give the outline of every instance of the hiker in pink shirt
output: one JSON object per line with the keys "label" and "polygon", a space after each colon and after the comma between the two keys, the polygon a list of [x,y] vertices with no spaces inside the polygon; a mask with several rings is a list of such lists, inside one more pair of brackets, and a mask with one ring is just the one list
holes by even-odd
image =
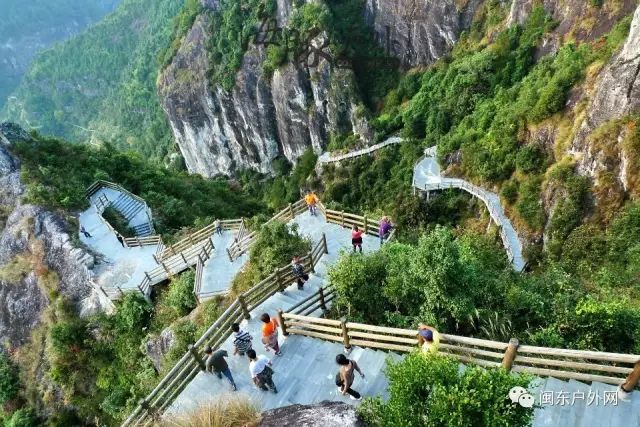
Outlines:
{"label": "hiker in pink shirt", "polygon": [[357,248],[359,248],[360,253],[362,253],[362,244],[363,240],[362,236],[364,232],[359,230],[358,226],[354,226],[354,227],[351,234],[352,240],[353,250],[355,254]]}

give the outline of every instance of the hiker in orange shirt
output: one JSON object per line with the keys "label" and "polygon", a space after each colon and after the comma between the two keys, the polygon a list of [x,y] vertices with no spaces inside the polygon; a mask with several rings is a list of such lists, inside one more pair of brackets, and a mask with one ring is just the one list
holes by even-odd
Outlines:
{"label": "hiker in orange shirt", "polygon": [[266,312],[260,316],[261,321],[264,323],[262,327],[262,341],[265,346],[265,350],[273,349],[277,356],[281,355],[281,353],[278,342],[278,327],[280,326],[279,321],[275,318],[271,318]]}
{"label": "hiker in orange shirt", "polygon": [[316,215],[316,206],[318,201],[317,197],[313,191],[311,191],[306,194],[305,198],[304,198],[309,210],[310,214],[314,216]]}

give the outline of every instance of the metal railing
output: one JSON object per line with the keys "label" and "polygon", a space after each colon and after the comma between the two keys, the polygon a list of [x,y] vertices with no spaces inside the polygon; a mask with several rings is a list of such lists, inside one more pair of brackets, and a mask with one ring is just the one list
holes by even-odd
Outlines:
{"label": "metal railing", "polygon": [[367,155],[380,149],[390,145],[401,143],[403,140],[402,138],[395,136],[397,137],[391,137],[386,140],[382,142],[359,150],[355,150],[344,154],[335,154],[327,152],[322,155],[318,158],[318,162],[322,164],[326,164],[331,163],[338,162],[349,159],[360,157],[364,155]]}
{"label": "metal railing", "polygon": [[[524,269],[524,261],[522,258],[522,250],[521,243],[509,220],[500,207],[499,211],[494,205],[494,200],[490,200],[492,196],[498,198],[494,194],[480,187],[458,178],[442,178],[437,182],[425,182],[422,186],[416,180],[418,164],[428,157],[435,157],[437,147],[433,146],[425,150],[425,155],[420,158],[414,169],[412,186],[426,192],[455,188],[464,190],[482,201],[485,205],[489,213],[491,220],[498,226],[501,239],[509,260],[518,271]],[[510,228],[516,236],[516,242],[513,242],[505,231],[506,227]],[[513,246],[517,244],[517,256]]]}

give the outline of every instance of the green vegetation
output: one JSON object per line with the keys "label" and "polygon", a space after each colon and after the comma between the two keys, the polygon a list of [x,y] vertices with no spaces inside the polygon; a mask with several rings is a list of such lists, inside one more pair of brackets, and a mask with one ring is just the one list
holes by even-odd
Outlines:
{"label": "green vegetation", "polygon": [[398,363],[389,363],[386,369],[390,384],[390,398],[386,403],[379,398],[367,398],[358,411],[369,426],[401,427],[462,426],[529,426],[533,418],[533,409],[512,404],[507,397],[511,388],[518,386],[526,388],[532,379],[525,375],[513,375],[502,369],[488,369],[470,365],[461,373],[458,360],[433,354],[426,355],[414,352]]}
{"label": "green vegetation", "polygon": [[19,388],[19,380],[17,367],[12,362],[4,351],[0,349],[0,407],[4,406],[5,404],[18,396]]}
{"label": "green vegetation", "polygon": [[274,272],[278,268],[289,263],[294,255],[304,256],[311,250],[311,243],[298,234],[298,228],[296,224],[290,226],[281,221],[274,221],[261,227],[254,243],[250,250],[250,256],[248,264],[236,277],[232,284],[232,291],[237,294],[248,289]]}
{"label": "green vegetation", "polygon": [[69,211],[83,209],[88,205],[83,193],[90,184],[99,179],[113,181],[146,200],[153,212],[156,230],[160,234],[176,233],[181,227],[203,226],[218,218],[237,218],[259,212],[260,208],[255,202],[251,202],[247,195],[232,189],[226,180],[209,180],[198,176],[166,169],[150,163],[137,154],[116,151],[110,146],[95,147],[84,145],[74,145],[50,138],[45,138],[35,135],[33,140],[16,143],[12,149],[22,160],[22,177],[27,185],[27,199],[32,203]]}
{"label": "green vegetation", "polygon": [[2,4],[3,12],[3,18],[0,22],[0,56],[7,59],[0,64],[0,73],[3,77],[0,81],[0,110],[4,105],[8,97],[18,85],[25,71],[23,68],[29,63],[36,52],[32,51],[35,45],[47,47],[82,30],[87,26],[97,21],[116,6],[120,0],[61,0],[56,2],[55,7],[51,7],[50,2],[46,0],[35,0],[25,3],[18,0],[4,0]]}
{"label": "green vegetation", "polygon": [[119,212],[115,209],[111,207],[107,207],[104,211],[102,215],[105,220],[119,233],[125,237],[131,237],[136,236],[132,229],[128,226],[128,222],[126,218]]}
{"label": "green vegetation", "polygon": [[[581,226],[572,231],[562,247],[560,261],[547,261],[537,274],[523,275],[512,272],[508,266],[499,246],[486,238],[467,233],[456,239],[451,230],[439,227],[421,238],[416,246],[399,243],[385,245],[382,251],[366,256],[344,256],[329,272],[330,281],[336,287],[335,314],[366,323],[399,327],[413,327],[420,322],[426,322],[448,333],[477,336],[489,339],[505,339],[505,335],[519,338],[522,343],[578,349],[637,353],[640,349],[640,318],[640,299],[636,289],[629,286],[638,272],[636,256],[640,229],[640,206],[633,204],[623,211],[606,232],[593,226]],[[379,296],[373,304],[369,296],[374,293]]]}
{"label": "green vegetation", "polygon": [[158,54],[158,62],[162,69],[169,65],[180,47],[184,37],[191,28],[197,16],[203,9],[201,2],[198,0],[185,0],[184,5],[179,14],[173,18],[172,34],[170,39],[172,42],[163,50]]}
{"label": "green vegetation", "polygon": [[169,45],[172,32],[172,20],[181,10],[184,0],[123,0],[116,11],[85,32],[38,55],[31,68],[14,94],[17,98],[8,103],[2,117],[39,130],[42,134],[55,135],[73,141],[109,142],[122,149],[133,149],[152,159],[162,160],[171,149],[172,138],[166,117],[160,106],[156,88],[156,79],[158,71],[157,57],[160,51]]}
{"label": "green vegetation", "polygon": [[211,13],[210,33],[216,36],[211,37],[208,48],[211,66],[210,78],[213,83],[218,83],[229,91],[235,84],[235,76],[242,63],[242,59],[250,41],[254,40],[256,33],[256,27],[263,17],[272,16],[275,12],[276,4],[275,0],[248,0],[242,3],[235,0],[220,0],[219,5],[219,10]]}
{"label": "green vegetation", "polygon": [[283,157],[275,159],[272,164],[275,174],[273,178],[249,170],[241,172],[239,177],[243,187],[253,199],[260,200],[272,211],[278,211],[288,204],[300,200],[302,190],[316,186],[318,180],[315,176],[315,169],[317,157],[309,148],[297,161],[296,166],[292,169],[290,163]]}

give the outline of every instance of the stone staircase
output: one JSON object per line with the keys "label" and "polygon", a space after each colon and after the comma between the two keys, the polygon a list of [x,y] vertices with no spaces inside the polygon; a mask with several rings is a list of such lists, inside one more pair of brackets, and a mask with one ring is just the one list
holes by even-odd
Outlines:
{"label": "stone staircase", "polygon": [[[316,274],[312,274],[303,291],[298,291],[295,285],[289,286],[284,293],[277,293],[251,312],[251,319],[242,323],[242,327],[253,335],[253,348],[271,359],[275,373],[274,380],[279,392],[276,394],[259,390],[251,383],[248,367],[248,358],[232,355],[232,339],[227,339],[221,347],[229,352],[228,362],[238,388],[238,393],[247,396],[264,410],[296,404],[314,404],[325,400],[340,401],[356,405],[360,403],[338,393],[334,383],[337,370],[334,357],[344,350],[341,343],[294,335],[279,337],[282,355],[276,356],[266,351],[260,341],[260,315],[265,312],[274,315],[280,309],[285,310],[314,294],[320,286],[324,286],[328,267],[335,262],[334,257],[325,256],[316,267]],[[640,426],[640,394],[630,393],[628,403],[617,395],[617,386],[596,382],[588,384],[574,380],[565,381],[549,377],[537,377],[527,390],[534,396],[537,407],[534,413],[533,427],[543,427]],[[388,380],[382,371],[388,358],[395,361],[402,360],[402,355],[392,352],[354,346],[348,357],[357,361],[366,376],[364,380],[357,375],[353,388],[365,396],[380,396],[388,399]],[[179,395],[165,413],[169,416],[182,413],[221,395],[233,393],[226,379],[218,379],[215,375],[200,372]],[[541,395],[552,393],[553,405],[541,404]],[[605,391],[609,397],[616,395],[617,405],[604,404]],[[330,254],[340,250],[342,246],[334,240]],[[559,396],[567,396],[569,404],[558,404]],[[599,402],[588,404],[590,396],[599,396]],[[575,392],[577,396],[583,395],[585,399],[577,399],[570,405]],[[321,316],[319,310],[311,316]],[[459,369],[464,370],[466,365],[461,364]]]}
{"label": "stone staircase", "polygon": [[501,238],[511,263],[516,271],[522,271],[526,265],[522,252],[522,244],[517,233],[503,209],[499,197],[494,193],[472,184],[462,179],[442,177],[436,157],[435,146],[425,150],[425,156],[415,165],[412,183],[414,189],[425,192],[435,191],[452,188],[456,188],[464,190],[483,201],[489,212],[491,219],[499,226]]}
{"label": "stone staircase", "polygon": [[[298,403],[303,404],[316,403],[326,400],[336,400],[355,403],[346,396],[342,396],[335,385],[335,374],[339,371],[335,361],[335,356],[343,351],[342,343],[333,342],[293,335],[285,337],[280,333],[279,340],[281,345],[282,355],[277,357],[271,352],[266,352],[260,341],[261,329],[260,315],[265,312],[275,316],[279,309],[285,310],[316,293],[320,286],[324,285],[328,264],[326,255],[316,267],[316,273],[312,275],[302,291],[298,290],[295,284],[288,287],[284,293],[277,293],[251,312],[251,319],[242,323],[242,327],[253,335],[253,348],[260,354],[266,355],[272,360],[275,373],[274,380],[279,392],[276,394],[259,390],[252,384],[249,373],[247,357],[232,356],[232,338],[227,339],[221,347],[229,352],[227,360],[238,388],[238,393],[246,395],[266,410]],[[402,357],[394,353],[354,347],[349,357],[356,360],[365,374],[365,379],[357,377],[353,388],[365,396],[381,395],[386,397],[387,379],[381,372],[387,358],[398,360]],[[222,394],[232,393],[230,386],[225,378],[219,379],[214,375],[200,372],[190,383],[167,410],[168,415],[181,413]],[[330,251],[336,253],[341,247],[335,242]]]}
{"label": "stone staircase", "polygon": [[151,213],[144,201],[131,195],[129,192],[114,185],[113,187],[102,187],[92,192],[89,198],[91,202],[95,204],[101,197],[106,199],[110,202],[109,206],[119,212],[127,221],[129,226],[138,237],[147,237],[155,234],[151,218]]}
{"label": "stone staircase", "polygon": [[[629,401],[623,401],[618,394],[618,386],[596,382],[587,384],[572,379],[568,381],[549,377],[536,379],[530,387],[530,392],[534,397],[537,405],[542,406],[535,409],[533,427],[588,427],[597,426],[602,427],[635,426],[640,426],[640,398],[636,392],[629,395]],[[552,396],[553,405],[541,403],[542,392]],[[605,397],[612,400],[615,395],[616,403],[604,401]]]}

